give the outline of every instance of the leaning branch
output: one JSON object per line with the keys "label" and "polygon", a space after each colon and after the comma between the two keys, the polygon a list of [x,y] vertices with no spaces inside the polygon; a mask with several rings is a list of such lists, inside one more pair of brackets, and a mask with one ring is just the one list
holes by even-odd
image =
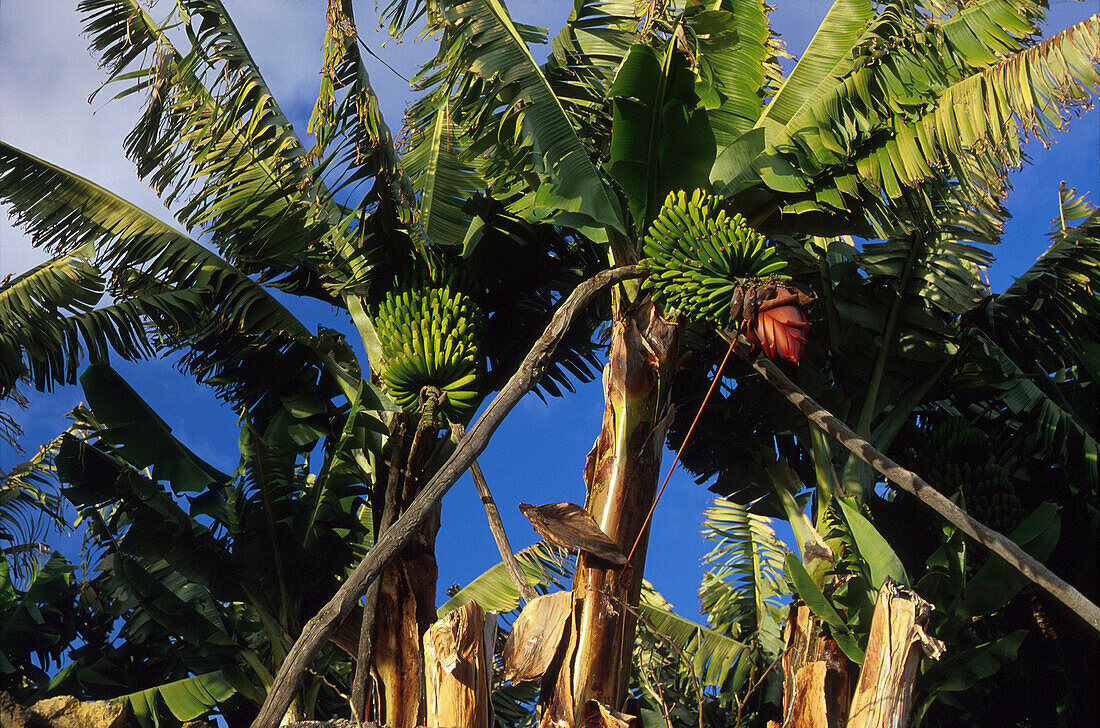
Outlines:
{"label": "leaning branch", "polygon": [[307,669],[334,629],[345,619],[369,585],[398,551],[404,546],[454,483],[484,449],[492,435],[508,413],[542,376],[547,362],[575,319],[598,294],[615,284],[642,275],[633,265],[602,272],[579,285],[559,307],[545,331],[535,343],[519,368],[488,406],[447,461],[417,496],[397,522],[381,537],[326,605],[308,622],[282,664],[252,728],[276,728],[289,707]]}
{"label": "leaning branch", "polygon": [[[892,482],[916,497],[962,531],[1009,563],[1028,579],[1050,593],[1100,633],[1100,609],[1070,584],[1064,581],[1006,537],[982,524],[937,491],[919,476],[897,464],[860,437],[791,381],[774,363],[764,356],[752,357],[753,346],[741,335],[737,340],[736,351],[777,390],[800,410],[811,421]],[[730,332],[722,332],[722,336],[732,343],[736,335]]]}
{"label": "leaning branch", "polygon": [[[507,572],[520,597],[527,603],[538,597],[537,590],[528,582],[516,557],[512,550],[494,499],[478,463],[475,459],[470,465],[470,472],[486,512],[489,527]],[[456,443],[461,442],[465,435],[464,426],[460,423],[452,423],[452,430]]]}

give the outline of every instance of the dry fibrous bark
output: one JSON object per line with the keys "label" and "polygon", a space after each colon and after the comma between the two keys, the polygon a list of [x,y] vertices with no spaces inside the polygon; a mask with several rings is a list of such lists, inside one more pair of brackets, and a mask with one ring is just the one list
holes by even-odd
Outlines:
{"label": "dry fibrous bark", "polygon": [[593,517],[583,508],[575,504],[565,502],[536,506],[525,503],[519,503],[519,509],[530,521],[534,530],[550,544],[566,549],[575,549],[585,552],[617,566],[625,564],[627,560],[625,553],[600,528]]}
{"label": "dry fibrous bark", "polygon": [[252,728],[275,728],[288,708],[308,666],[330,635],[355,607],[359,598],[389,560],[412,538],[420,524],[437,507],[443,496],[484,449],[493,433],[520,398],[534,387],[544,372],[543,367],[577,316],[596,296],[616,283],[641,276],[635,266],[625,266],[601,272],[578,286],[559,307],[547,328],[536,342],[518,370],[496,396],[438,472],[424,487],[406,511],[353,571],[330,601],[310,620],[284,660]]}
{"label": "dry fibrous bark", "polygon": [[669,385],[678,353],[678,327],[661,316],[651,300],[628,303],[619,295],[613,302],[612,336],[608,362],[603,375],[605,406],[601,431],[587,459],[584,474],[587,490],[585,508],[598,526],[624,554],[633,551],[633,561],[620,567],[582,551],[573,583],[574,612],[567,651],[551,691],[544,691],[539,700],[539,726],[573,726],[576,719],[583,719],[585,707],[592,699],[616,712],[623,707],[633,645],[636,619],[630,608],[637,605],[644,568],[648,532],[646,517],[655,495],[667,428],[670,422]]}
{"label": "dry fibrous bark", "polygon": [[427,707],[427,728],[490,728],[492,721],[491,695],[496,616],[487,614],[476,602],[468,602],[431,626],[424,636],[425,686]]}
{"label": "dry fibrous bark", "polygon": [[849,711],[848,728],[905,728],[908,724],[918,666],[922,653],[938,659],[944,648],[942,643],[926,634],[924,628],[933,607],[912,591],[887,578],[878,594],[867,649]]}
{"label": "dry fibrous bark", "polygon": [[804,604],[792,604],[784,631],[785,646],[782,660],[783,680],[783,723],[769,722],[769,728],[800,728],[906,728],[921,655],[925,653],[937,660],[942,653],[944,644],[926,634],[923,628],[933,608],[914,592],[887,578],[877,596],[868,645],[857,678],[856,667],[843,653],[832,639],[822,634],[821,623]]}
{"label": "dry fibrous bark", "polygon": [[[435,608],[437,570],[434,552],[435,536],[439,526],[438,510],[422,523],[409,541],[367,590],[356,657],[356,667],[349,704],[355,720],[379,720],[395,728],[413,728],[424,723],[423,667],[421,657],[421,637],[436,619]],[[376,535],[380,538],[391,528],[419,491],[421,474],[437,439],[434,417],[398,413],[391,422],[387,471],[381,505],[374,514]],[[378,704],[371,703],[371,675],[377,679]]]}
{"label": "dry fibrous bark", "polygon": [[[354,653],[356,660],[349,702],[353,720],[360,723],[366,720],[371,710],[371,665],[373,660],[375,627],[382,579],[378,579],[368,588],[362,611],[357,647]],[[404,459],[404,444],[408,417],[396,416],[390,426],[390,454],[391,464],[387,473],[380,517],[376,517],[375,532],[380,535],[397,519],[397,494],[399,487],[401,468],[393,464]]]}
{"label": "dry fibrous bark", "polygon": [[851,695],[856,679],[855,667],[832,639],[823,635],[820,623],[805,605],[791,604],[784,632],[785,647],[781,661],[784,682],[783,697],[784,726],[803,728],[845,728]]}
{"label": "dry fibrous bark", "polygon": [[548,672],[559,652],[562,639],[572,611],[573,601],[571,592],[556,592],[538,597],[527,604],[513,624],[504,648],[503,659],[505,680],[516,682],[527,682],[539,680]]}

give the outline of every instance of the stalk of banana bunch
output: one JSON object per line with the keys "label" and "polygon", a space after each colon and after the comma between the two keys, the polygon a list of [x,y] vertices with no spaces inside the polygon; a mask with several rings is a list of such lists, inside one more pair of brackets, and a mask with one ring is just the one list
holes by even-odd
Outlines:
{"label": "stalk of banana bunch", "polygon": [[[369,312],[380,343],[382,360],[376,378],[400,409],[390,420],[385,476],[375,482],[385,491],[372,496],[376,538],[394,524],[418,493],[448,442],[439,433],[451,422],[464,422],[472,413],[479,398],[481,360],[480,343],[484,327],[482,314],[470,293],[471,281],[454,267],[438,263],[431,269],[399,274]],[[436,584],[438,572],[434,550],[440,521],[438,507],[411,541],[385,569],[368,593],[351,702],[354,717],[401,728],[425,725],[424,670],[420,646],[424,632],[436,621]]]}

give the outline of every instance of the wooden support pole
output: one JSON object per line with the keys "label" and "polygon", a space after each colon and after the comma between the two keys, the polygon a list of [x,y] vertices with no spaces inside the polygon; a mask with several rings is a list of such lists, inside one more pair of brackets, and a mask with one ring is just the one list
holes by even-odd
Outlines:
{"label": "wooden support pole", "polygon": [[745,337],[724,330],[721,334],[728,342],[737,341],[736,351],[778,391],[800,410],[808,419],[889,480],[917,498],[966,534],[1002,558],[1027,578],[1054,596],[1094,629],[1100,633],[1100,608],[1005,536],[982,524],[937,491],[918,475],[900,466],[864,440],[792,382],[772,361],[763,356],[754,356],[755,348]]}

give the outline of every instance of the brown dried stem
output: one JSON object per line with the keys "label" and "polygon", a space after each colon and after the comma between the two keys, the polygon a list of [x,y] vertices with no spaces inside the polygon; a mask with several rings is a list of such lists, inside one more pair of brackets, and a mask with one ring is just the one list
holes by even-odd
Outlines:
{"label": "brown dried stem", "polygon": [[[370,697],[370,677],[373,654],[373,639],[381,580],[376,579],[367,590],[360,630],[355,667],[350,693],[349,703],[353,721],[362,726],[366,719]],[[376,536],[381,536],[398,518],[398,494],[405,455],[404,447],[407,418],[398,416],[393,423],[390,438],[391,449],[389,469],[383,499],[381,517],[375,527]]]}

